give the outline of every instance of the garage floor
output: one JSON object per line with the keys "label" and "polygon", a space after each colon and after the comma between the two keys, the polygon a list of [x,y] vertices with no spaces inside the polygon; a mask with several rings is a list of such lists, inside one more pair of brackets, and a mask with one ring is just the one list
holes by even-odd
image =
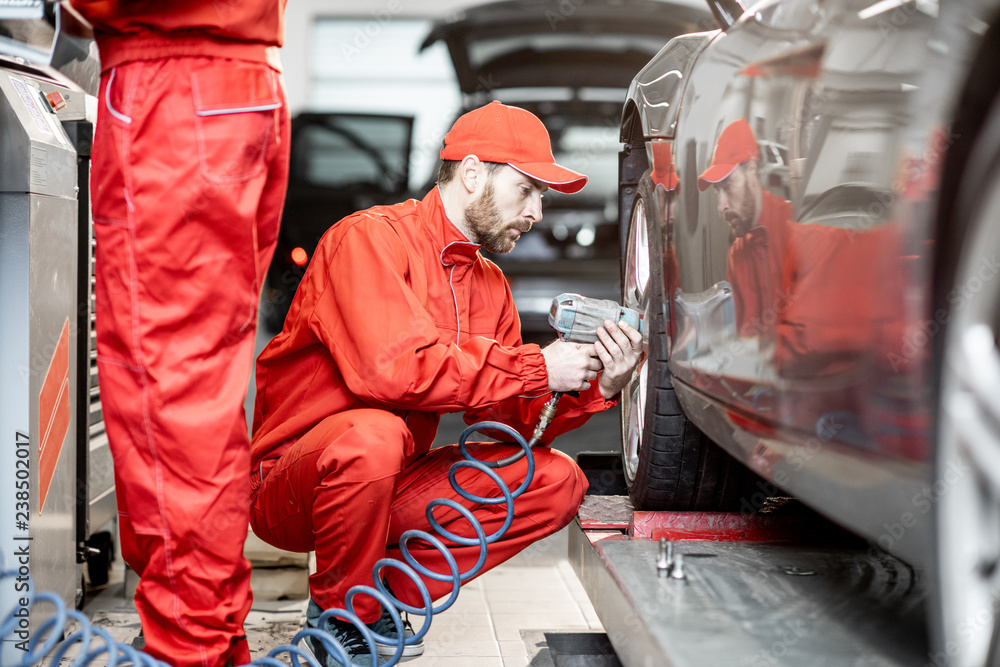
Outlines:
{"label": "garage floor", "polygon": [[[601,624],[567,558],[568,529],[535,544],[506,563],[463,587],[455,606],[434,619],[425,641],[425,655],[409,662],[418,667],[619,667]],[[269,569],[255,568],[253,590],[268,592],[258,596],[245,624],[253,658],[263,656],[275,647],[287,643],[302,628],[307,600],[303,592],[284,600],[265,600],[261,597],[279,597],[282,590],[306,590],[303,584],[289,586],[287,568]],[[118,641],[129,643],[138,635],[140,624],[134,606],[126,594],[125,571],[119,556],[107,586],[89,595],[83,610],[96,625],[106,628]],[[575,448],[587,451],[602,450],[617,437],[618,421],[617,412],[599,415],[572,438],[562,438],[557,448],[576,456]],[[444,415],[435,445],[453,442],[465,425],[459,414]],[[255,354],[261,351],[271,335],[259,326]],[[248,414],[253,412],[254,384],[252,378],[245,406]]]}
{"label": "garage floor", "polygon": [[[567,558],[567,534],[565,530],[534,545],[506,563],[463,587],[455,606],[434,619],[426,640],[426,651],[423,657],[411,661],[414,666],[429,667],[614,667],[620,664],[611,652],[600,622]],[[262,656],[278,645],[288,643],[304,622],[305,599],[256,602],[245,624],[253,657]],[[109,585],[89,598],[84,610],[97,626],[106,628],[118,641],[129,642],[139,633],[138,615],[125,593],[124,572],[118,560]],[[268,570],[261,570],[255,576],[268,577]],[[254,579],[262,586],[267,583]]]}

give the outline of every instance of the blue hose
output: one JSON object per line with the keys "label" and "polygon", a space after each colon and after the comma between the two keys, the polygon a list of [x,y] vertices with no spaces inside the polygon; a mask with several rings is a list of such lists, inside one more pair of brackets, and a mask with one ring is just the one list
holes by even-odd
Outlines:
{"label": "blue hose", "polygon": [[[486,535],[481,524],[467,508],[451,499],[439,498],[428,502],[426,514],[430,526],[443,538],[461,546],[480,546],[480,554],[476,564],[466,572],[459,572],[457,562],[440,538],[424,530],[408,530],[401,535],[399,548],[404,561],[384,557],[373,568],[374,586],[354,586],[345,594],[345,609],[329,609],[320,616],[319,627],[324,627],[327,619],[334,617],[350,622],[358,628],[368,643],[375,664],[375,640],[387,644],[397,643],[395,654],[386,662],[387,667],[398,663],[406,644],[419,642],[428,632],[433,615],[449,609],[457,598],[462,583],[476,576],[485,564],[488,545],[502,538],[513,522],[513,501],[527,489],[533,477],[535,464],[530,444],[512,428],[497,422],[480,422],[467,428],[460,437],[459,446],[463,459],[454,463],[449,470],[449,482],[457,494],[472,503],[483,505],[506,505],[506,517],[502,526],[490,535]],[[131,665],[142,667],[170,667],[129,645],[116,642],[105,630],[93,626],[83,614],[67,607],[59,596],[49,592],[35,593],[31,584],[29,609],[41,603],[48,603],[55,607],[55,613],[42,623],[28,643],[28,649],[21,661],[5,667],[33,667],[48,659],[48,665],[57,665],[75,645],[79,651],[68,667],[86,667],[103,656],[108,666]],[[343,664],[352,664],[342,646],[326,631],[308,628],[295,635],[291,644],[279,646],[249,664],[254,667],[288,667],[278,657],[287,656],[294,667],[299,667],[300,660],[314,667],[323,667],[301,643],[307,637],[314,637],[333,656]],[[500,431],[511,437],[522,449],[517,454],[497,462],[484,462],[472,456],[465,447],[468,435],[484,430]],[[353,599],[360,594],[372,596],[387,610],[397,629],[397,639],[392,639],[375,634],[354,612]],[[398,569],[416,585],[422,598],[423,607],[408,605],[395,598],[383,582],[381,574],[386,567]],[[488,476],[497,486],[502,495],[496,498],[481,497],[467,491],[457,482],[456,473],[463,468],[470,468]],[[445,557],[449,569],[448,573],[435,572],[418,563],[409,551],[408,544],[413,538],[432,545]],[[475,538],[462,537],[446,530],[434,516],[434,509],[443,506],[453,509],[467,520],[476,534]],[[517,461],[523,456],[527,457],[528,468],[524,481],[515,491],[511,491],[494,469]],[[432,604],[429,592],[421,577],[453,584],[451,594],[435,608]],[[400,612],[423,616],[424,621],[412,638],[404,639]],[[13,610],[3,616],[0,637],[9,637],[22,619]],[[71,619],[80,627],[67,637],[67,624]],[[0,579],[17,576],[17,572],[0,570]]]}

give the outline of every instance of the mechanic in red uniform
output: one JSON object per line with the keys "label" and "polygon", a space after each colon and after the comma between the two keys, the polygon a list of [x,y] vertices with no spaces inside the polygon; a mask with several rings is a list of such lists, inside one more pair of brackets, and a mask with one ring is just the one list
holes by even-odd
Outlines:
{"label": "mechanic in red uniform", "polygon": [[[628,325],[606,322],[597,344],[554,343],[544,348],[522,344],[519,321],[505,277],[479,250],[507,253],[541,216],[541,195],[548,188],[571,194],[583,188],[587,177],[555,164],[545,126],[528,111],[494,102],[462,116],[445,137],[438,185],[422,199],[365,210],[341,220],[323,236],[293,301],[283,329],[259,356],[252,444],[252,528],[263,540],[284,550],[316,552],[317,570],[311,577],[307,625],[315,627],[320,610],[343,606],[346,590],[358,584],[372,585],[372,567],[383,556],[400,558],[398,540],[405,529],[429,529],[425,513],[428,500],[441,497],[460,499],[448,483],[447,470],[460,457],[457,446],[430,449],[442,413],[464,411],[467,423],[488,419],[506,423],[528,438],[550,391],[579,391],[563,397],[558,414],[544,435],[545,443],[611,406],[641,357],[641,335]],[[515,501],[515,520],[503,539],[489,546],[484,572],[567,524],[574,516],[588,483],[572,459],[545,446],[533,450],[537,466],[530,488]],[[371,664],[357,629],[336,620],[327,625],[358,664]],[[353,601],[361,619],[389,638],[397,636],[374,599],[361,595]],[[413,583],[391,568],[382,572],[395,595],[410,605],[422,605]],[[491,481],[479,473],[464,469],[457,476],[473,494],[501,496]],[[488,535],[502,525],[506,510],[496,506],[472,507]],[[418,561],[441,573],[449,571],[443,558],[426,544],[409,544]],[[470,447],[477,457],[495,461],[516,452],[517,446],[492,444]],[[459,535],[475,536],[468,524],[449,510],[440,514],[443,525]],[[497,471],[513,489],[525,477],[525,459]],[[453,548],[461,571],[468,571],[479,556],[479,546]],[[427,581],[433,600],[451,591],[451,583]],[[325,665],[338,664],[319,646],[313,646]],[[406,655],[420,655],[423,645],[408,646]],[[379,645],[381,655],[392,655],[395,645]]]}
{"label": "mechanic in red uniform", "polygon": [[739,336],[758,336],[762,349],[774,343],[775,326],[781,313],[787,304],[782,295],[783,269],[790,230],[791,204],[762,188],[759,176],[759,149],[753,132],[745,119],[740,118],[727,126],[720,135],[710,165],[698,178],[698,187],[701,192],[714,185],[718,195],[718,210],[730,227],[733,239],[728,255],[727,277],[732,286]]}
{"label": "mechanic in red uniform", "polygon": [[287,180],[289,125],[277,53],[282,41],[284,0],[207,1],[203,0],[73,0],[73,7],[93,25],[103,70],[92,166],[92,191],[96,241],[96,299],[98,367],[104,418],[114,458],[122,556],[141,578],[135,596],[147,653],[172,665],[211,667],[250,661],[242,624],[251,604],[250,565],[242,556],[249,519],[249,445],[243,402],[251,371],[259,291],[275,245]]}

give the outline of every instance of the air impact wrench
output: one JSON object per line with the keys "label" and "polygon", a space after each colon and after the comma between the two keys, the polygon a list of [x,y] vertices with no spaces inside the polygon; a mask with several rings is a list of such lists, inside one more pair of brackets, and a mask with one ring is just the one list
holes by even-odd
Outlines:
{"label": "air impact wrench", "polygon": [[[638,311],[624,307],[611,300],[589,298],[573,293],[563,293],[554,298],[549,312],[548,321],[563,341],[577,343],[592,343],[598,341],[597,330],[603,328],[605,319],[615,322],[624,321],[641,333],[644,333],[644,318]],[[548,402],[544,405],[528,446],[533,447],[539,442],[545,430],[556,414],[556,406],[562,394],[554,391]]]}

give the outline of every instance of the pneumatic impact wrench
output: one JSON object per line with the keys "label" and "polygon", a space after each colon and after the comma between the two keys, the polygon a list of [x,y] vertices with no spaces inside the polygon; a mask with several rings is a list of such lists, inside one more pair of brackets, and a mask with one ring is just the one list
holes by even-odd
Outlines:
{"label": "pneumatic impact wrench", "polygon": [[[615,322],[624,321],[641,333],[645,334],[645,322],[642,315],[636,310],[624,307],[611,300],[589,298],[573,293],[563,293],[554,298],[548,316],[549,323],[556,331],[562,341],[576,343],[593,343],[598,340],[597,329],[603,328],[605,319]],[[528,443],[529,448],[536,446],[555,415],[562,392],[553,392],[549,400],[544,404],[531,438]],[[496,463],[506,465],[524,456],[524,450]]]}

